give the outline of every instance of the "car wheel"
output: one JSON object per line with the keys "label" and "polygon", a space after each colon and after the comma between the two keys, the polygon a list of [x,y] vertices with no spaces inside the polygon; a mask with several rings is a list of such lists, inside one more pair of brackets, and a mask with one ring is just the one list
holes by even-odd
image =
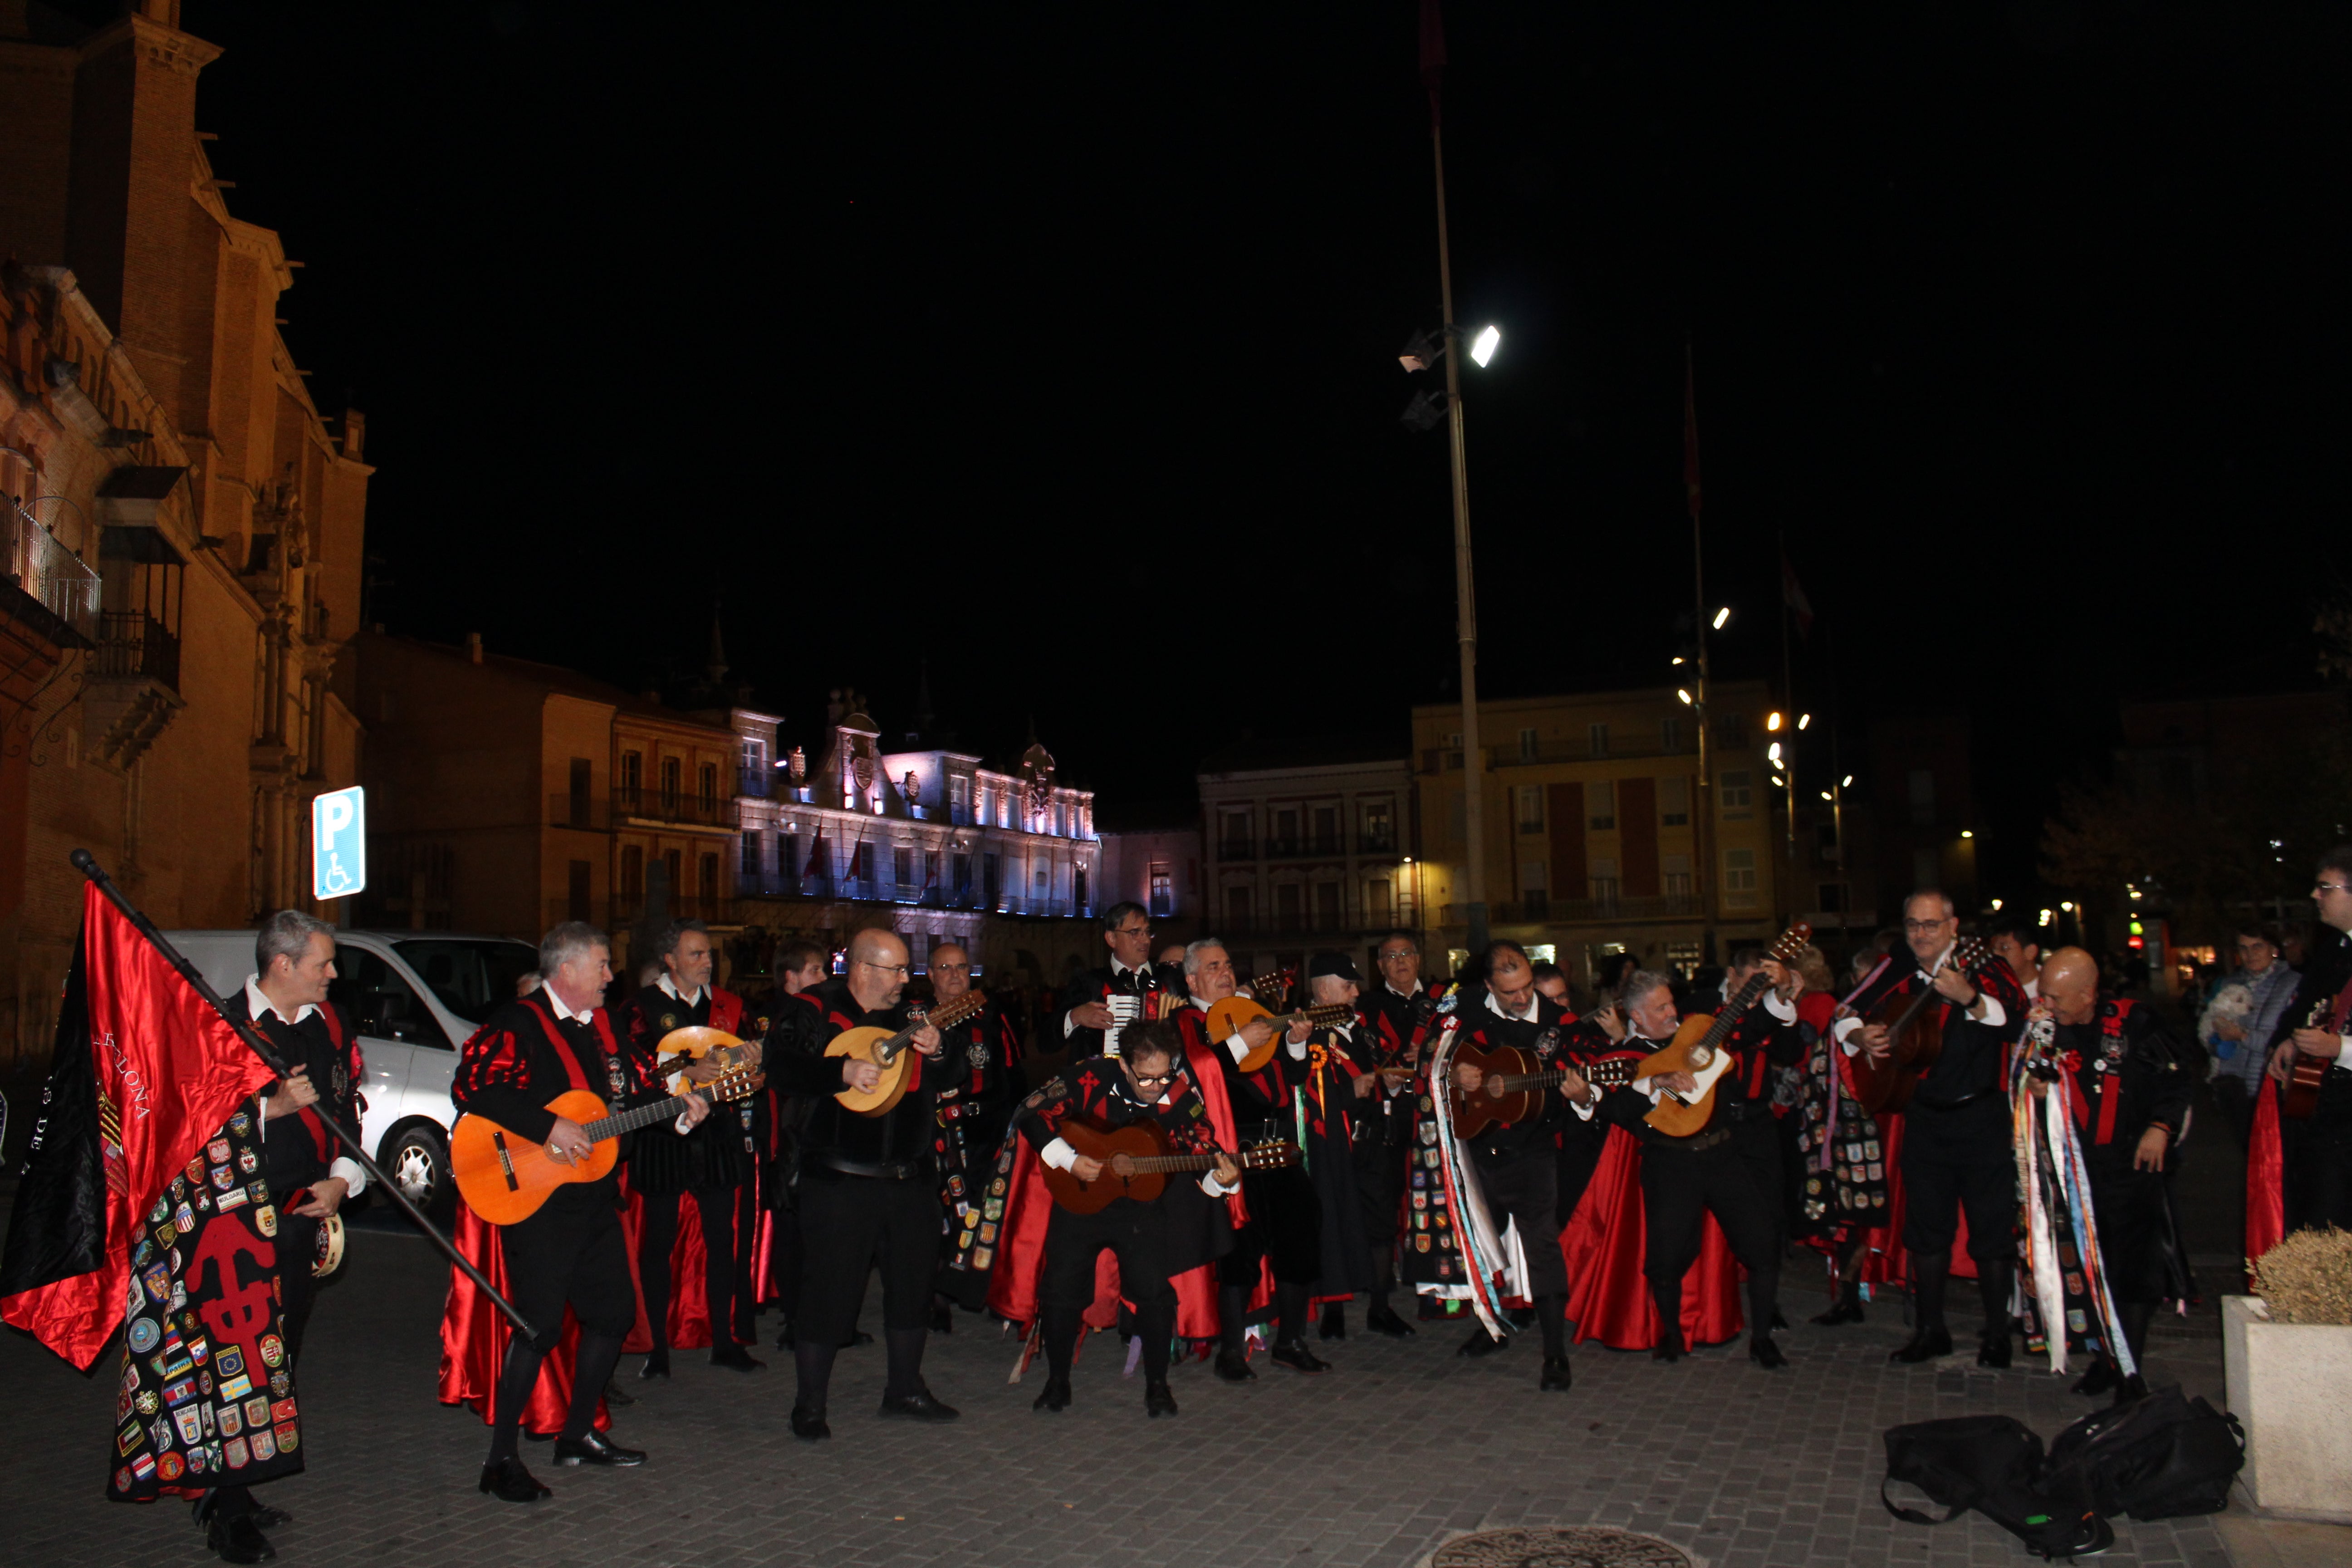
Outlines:
{"label": "car wheel", "polygon": [[387,1176],[419,1210],[436,1221],[446,1220],[454,1207],[454,1185],[451,1179],[446,1144],[439,1131],[428,1124],[417,1124],[404,1131],[393,1140],[388,1152],[381,1162]]}

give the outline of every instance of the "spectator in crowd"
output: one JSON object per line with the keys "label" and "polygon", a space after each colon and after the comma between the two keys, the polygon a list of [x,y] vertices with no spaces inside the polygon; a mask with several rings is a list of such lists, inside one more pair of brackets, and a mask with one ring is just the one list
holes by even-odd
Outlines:
{"label": "spectator in crowd", "polygon": [[[2242,1144],[2249,1128],[2254,1095],[2260,1088],[2268,1058],[2267,1043],[2276,1033],[2281,1017],[2296,993],[2299,974],[2284,955],[2284,934],[2276,924],[2251,923],[2239,929],[2234,941],[2239,969],[2217,991],[2202,1019],[2201,1042],[2215,1061],[2212,1087],[2216,1104]],[[2233,986],[2243,986],[2249,994],[2242,1016],[2235,1016],[2238,1007],[2221,1005],[2222,993]]]}

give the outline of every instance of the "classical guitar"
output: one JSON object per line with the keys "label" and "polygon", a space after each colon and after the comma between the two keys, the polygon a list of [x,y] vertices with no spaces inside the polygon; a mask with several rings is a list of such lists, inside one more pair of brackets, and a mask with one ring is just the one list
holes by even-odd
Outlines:
{"label": "classical guitar", "polygon": [[[1667,1136],[1690,1137],[1704,1131],[1710,1118],[1716,1085],[1731,1065],[1732,1056],[1718,1047],[1769,984],[1768,972],[1759,968],[1715,1016],[1696,1015],[1683,1021],[1672,1041],[1640,1062],[1632,1077],[1638,1079],[1678,1071],[1690,1073],[1696,1084],[1687,1095],[1664,1094],[1643,1120]],[[1783,964],[1793,963],[1811,937],[1811,926],[1801,921],[1785,931],[1767,949],[1769,956]]]}
{"label": "classical guitar", "polygon": [[872,1090],[844,1089],[834,1096],[843,1106],[864,1116],[877,1117],[888,1113],[904,1096],[911,1072],[913,1036],[927,1024],[944,1029],[969,1019],[987,1005],[987,994],[976,989],[931,1009],[928,1016],[919,1016],[896,1033],[881,1026],[864,1026],[843,1031],[826,1045],[826,1057],[849,1057],[880,1068],[882,1075]]}
{"label": "classical guitar", "polygon": [[1533,1053],[1506,1045],[1487,1052],[1466,1041],[1456,1047],[1452,1062],[1477,1067],[1486,1076],[1479,1090],[1465,1093],[1456,1082],[1450,1085],[1456,1136],[1473,1139],[1491,1124],[1514,1124],[1541,1114],[1545,1093],[1562,1085],[1570,1071],[1601,1091],[1632,1082],[1638,1058],[1629,1055],[1607,1057],[1597,1060],[1570,1062],[1546,1070]]}
{"label": "classical guitar", "polygon": [[449,1164],[460,1194],[479,1217],[492,1225],[513,1225],[537,1212],[553,1191],[566,1184],[597,1181],[611,1171],[619,1153],[614,1140],[629,1131],[674,1121],[695,1095],[714,1105],[744,1098],[764,1086],[763,1075],[740,1068],[681,1096],[616,1112],[608,1112],[604,1101],[589,1090],[570,1090],[548,1102],[547,1110],[579,1123],[592,1144],[587,1154],[569,1165],[551,1159],[544,1144],[511,1132],[499,1124],[472,1112],[460,1116],[449,1135]]}
{"label": "classical guitar", "polygon": [[[2308,1120],[2315,1114],[2326,1077],[2334,1066],[2334,1059],[2299,1052],[2281,1091],[2280,1114],[2284,1119]],[[2340,1032],[2343,1023],[2335,1017],[2336,1003],[2325,999],[2315,1005],[2304,1026],[2307,1028]]]}
{"label": "classical guitar", "polygon": [[[1885,1026],[1890,1047],[1885,1058],[1874,1059],[1867,1051],[1858,1051],[1850,1060],[1857,1101],[1872,1114],[1906,1109],[1918,1080],[1931,1069],[1941,1052],[1943,1038],[1940,1010],[1930,1012],[1931,1005],[1946,999],[1929,984],[1910,995],[1888,994],[1872,1012],[1866,1023]],[[1956,942],[1947,965],[1971,978],[1991,963],[1991,955],[1980,940],[1964,936]]]}
{"label": "classical guitar", "polygon": [[[1076,1214],[1092,1214],[1122,1197],[1148,1203],[1161,1195],[1169,1173],[1206,1172],[1216,1163],[1213,1154],[1173,1154],[1160,1122],[1148,1117],[1115,1129],[1087,1116],[1075,1114],[1064,1119],[1056,1131],[1076,1152],[1102,1161],[1106,1169],[1093,1181],[1083,1181],[1072,1172],[1041,1165],[1041,1172],[1055,1203]],[[1300,1157],[1297,1144],[1283,1141],[1271,1141],[1244,1148],[1233,1157],[1245,1170],[1267,1170],[1296,1164]]]}

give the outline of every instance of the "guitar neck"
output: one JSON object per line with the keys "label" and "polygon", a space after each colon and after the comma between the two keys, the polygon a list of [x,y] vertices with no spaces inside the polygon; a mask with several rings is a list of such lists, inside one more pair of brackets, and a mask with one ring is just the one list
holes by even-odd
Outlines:
{"label": "guitar neck", "polygon": [[615,1112],[585,1125],[582,1130],[592,1142],[606,1141],[646,1126],[674,1120],[685,1110],[688,1100],[698,1097],[691,1095],[680,1095],[660,1101]]}
{"label": "guitar neck", "polygon": [[1731,997],[1718,1013],[1697,1048],[1709,1051],[1719,1047],[1769,984],[1768,973],[1759,968]]}
{"label": "guitar neck", "polygon": [[1167,1155],[1169,1156],[1130,1157],[1130,1169],[1139,1173],[1178,1173],[1204,1171],[1213,1168],[1216,1158],[1212,1155]]}

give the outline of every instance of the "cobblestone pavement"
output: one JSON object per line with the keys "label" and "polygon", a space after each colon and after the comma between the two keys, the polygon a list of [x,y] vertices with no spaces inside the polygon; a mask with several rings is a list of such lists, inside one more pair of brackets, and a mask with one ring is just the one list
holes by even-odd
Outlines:
{"label": "cobblestone pavement", "polygon": [[[321,1296],[301,1377],[309,1474],[268,1489],[296,1519],[274,1537],[285,1564],[436,1562],[462,1551],[469,1567],[727,1563],[1085,1565],[1410,1565],[1457,1531],[1508,1524],[1610,1523],[1660,1536],[1715,1568],[1790,1568],[1798,1564],[1973,1564],[2025,1561],[2011,1539],[1976,1515],[1935,1531],[1892,1521],[1877,1500],[1884,1429],[1903,1421],[2007,1411],[2048,1436],[2090,1406],[2045,1373],[1979,1373],[1965,1356],[1928,1369],[1890,1367],[1885,1353],[1903,1338],[1899,1303],[1875,1309],[1862,1327],[1823,1331],[1801,1323],[1822,1302],[1810,1278],[1786,1287],[1790,1373],[1767,1375],[1730,1347],[1667,1366],[1589,1346],[1578,1350],[1571,1394],[1538,1394],[1534,1342],[1475,1363],[1452,1354],[1460,1329],[1439,1323],[1405,1344],[1358,1338],[1323,1348],[1337,1370],[1311,1381],[1265,1364],[1256,1384],[1231,1389],[1194,1363],[1174,1375],[1181,1417],[1147,1423],[1114,1336],[1093,1337],[1076,1369],[1076,1405],[1057,1418],[1029,1410],[1042,1373],[1006,1386],[1016,1346],[969,1316],[930,1344],[929,1381],[965,1418],[942,1429],[879,1420],[880,1347],[845,1352],[836,1369],[831,1444],[797,1443],[784,1426],[792,1389],[785,1357],[748,1379],[683,1354],[670,1384],[627,1384],[640,1402],[618,1414],[616,1436],[653,1456],[635,1472],[556,1471],[535,1444],[525,1454],[556,1496],[529,1510],[494,1502],[475,1491],[486,1428],[433,1398],[445,1268],[415,1236],[356,1230],[347,1277]],[[182,1503],[136,1508],[104,1501],[114,1360],[84,1379],[20,1333],[0,1335],[0,1381],[12,1406],[0,1440],[0,1563],[189,1564],[209,1562]],[[2114,1563],[2220,1568],[2230,1561],[2210,1520],[2118,1522]],[[2152,1356],[2158,1374],[2219,1398],[2219,1343],[2185,1323],[2163,1332]]]}

